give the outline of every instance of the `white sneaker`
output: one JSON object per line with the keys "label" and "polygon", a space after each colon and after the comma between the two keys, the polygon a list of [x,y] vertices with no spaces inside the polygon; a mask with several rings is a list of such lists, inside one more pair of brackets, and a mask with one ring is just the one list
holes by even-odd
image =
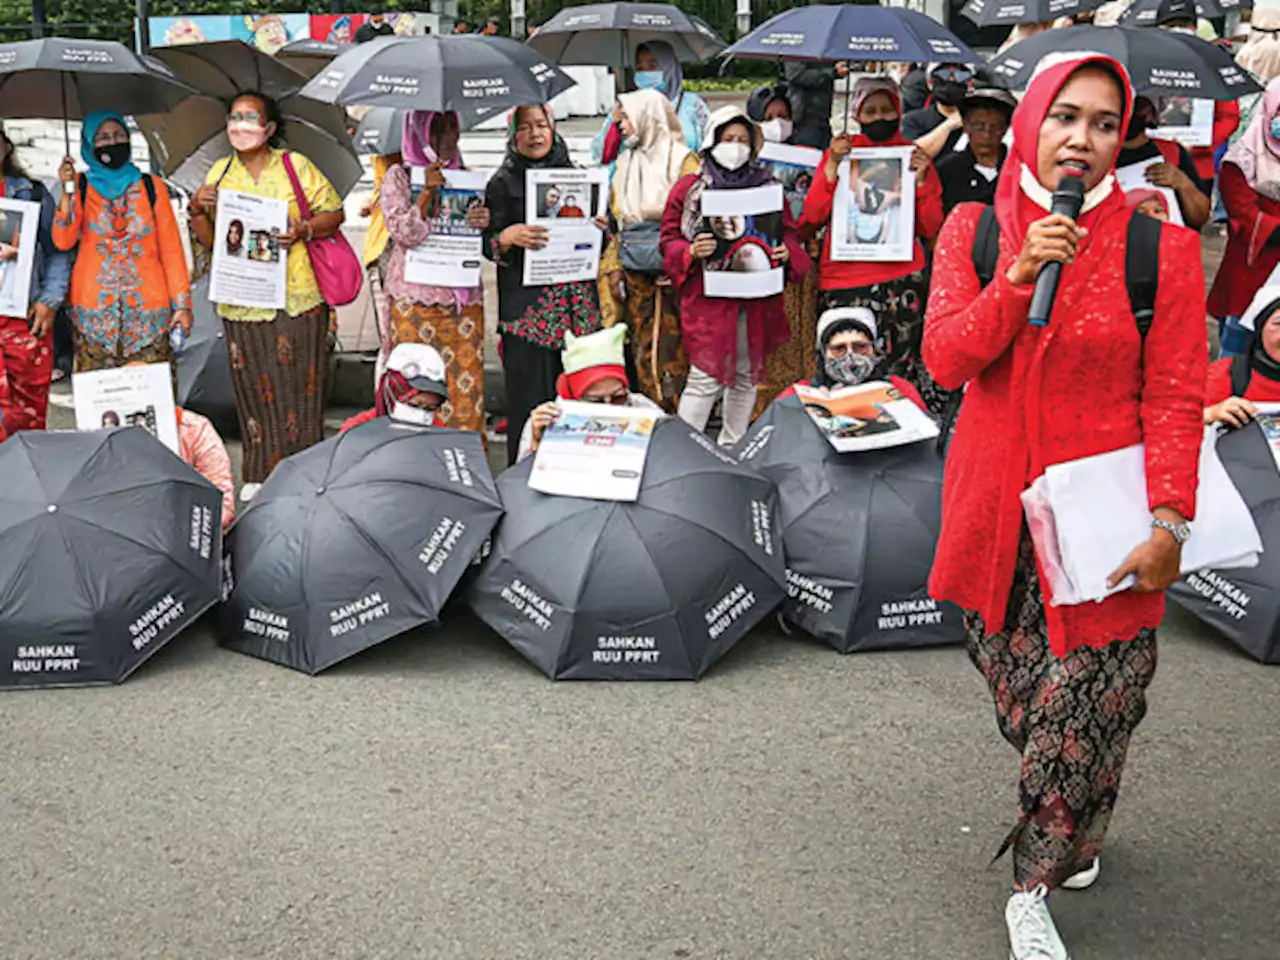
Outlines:
{"label": "white sneaker", "polygon": [[238,496],[242,503],[249,503],[258,493],[262,485],[261,483],[244,483]]}
{"label": "white sneaker", "polygon": [[1100,874],[1100,858],[1094,858],[1087,867],[1079,871],[1071,876],[1061,884],[1062,888],[1075,891],[1086,890],[1096,882]]}
{"label": "white sneaker", "polygon": [[1006,907],[1006,920],[1010,943],[1010,960],[1070,960],[1068,953],[1057,932],[1048,908],[1046,887],[1041,885],[1031,891],[1013,893]]}

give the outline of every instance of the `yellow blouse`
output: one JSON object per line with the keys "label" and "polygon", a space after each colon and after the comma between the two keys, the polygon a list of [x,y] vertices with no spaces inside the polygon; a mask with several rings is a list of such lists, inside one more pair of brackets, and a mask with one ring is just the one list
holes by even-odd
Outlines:
{"label": "yellow blouse", "polygon": [[[292,186],[281,157],[284,151],[272,148],[270,161],[256,181],[235,154],[214,163],[208,172],[206,183],[223,188],[289,202],[290,218],[300,218],[300,212]],[[304,242],[290,245],[287,258],[286,312],[294,317],[321,305],[323,301]],[[290,151],[290,160],[309,205],[312,215],[342,209],[342,201],[322,172],[303,155]],[[272,320],[276,312],[270,309],[218,304],[218,312],[223,317],[235,320]]]}

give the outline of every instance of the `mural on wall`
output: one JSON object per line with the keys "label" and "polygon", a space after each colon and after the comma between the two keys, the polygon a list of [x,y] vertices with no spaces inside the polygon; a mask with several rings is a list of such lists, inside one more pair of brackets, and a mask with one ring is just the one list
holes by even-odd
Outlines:
{"label": "mural on wall", "polygon": [[[211,15],[148,18],[150,45],[156,47],[237,39],[250,44],[265,52],[273,54],[289,42],[301,39],[312,39],[336,43],[354,43],[356,30],[367,20],[367,14],[316,14]],[[421,20],[412,12],[390,12],[385,15],[398,36],[407,36],[425,32],[425,20]]]}

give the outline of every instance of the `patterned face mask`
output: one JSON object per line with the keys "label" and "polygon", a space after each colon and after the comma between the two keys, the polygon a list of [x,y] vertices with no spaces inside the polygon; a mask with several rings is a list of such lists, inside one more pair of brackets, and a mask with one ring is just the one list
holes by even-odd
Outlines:
{"label": "patterned face mask", "polygon": [[860,384],[869,377],[875,365],[875,356],[861,354],[850,351],[839,358],[825,358],[824,365],[827,375],[834,381],[843,385],[852,386]]}

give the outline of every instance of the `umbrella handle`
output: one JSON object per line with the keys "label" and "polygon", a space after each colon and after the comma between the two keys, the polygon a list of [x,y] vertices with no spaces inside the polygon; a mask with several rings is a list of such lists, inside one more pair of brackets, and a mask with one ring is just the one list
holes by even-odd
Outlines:
{"label": "umbrella handle", "polygon": [[66,78],[65,72],[59,73],[60,79],[60,87],[63,117],[64,121],[64,145],[65,151],[64,156],[70,156],[69,133],[69,119],[67,105]]}
{"label": "umbrella handle", "polygon": [[849,124],[851,104],[852,78],[852,70],[846,73],[846,91],[844,121],[842,133],[847,134],[849,131]]}

